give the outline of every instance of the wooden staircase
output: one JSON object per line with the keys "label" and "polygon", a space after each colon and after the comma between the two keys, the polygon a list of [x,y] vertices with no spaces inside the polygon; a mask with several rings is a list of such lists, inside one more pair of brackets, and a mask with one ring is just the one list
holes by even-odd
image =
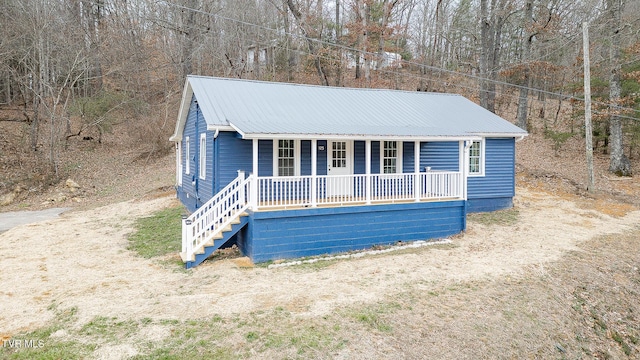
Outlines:
{"label": "wooden staircase", "polygon": [[235,235],[247,225],[249,220],[248,213],[242,212],[235,217],[223,228],[219,231],[208,231],[205,236],[209,239],[200,246],[192,253],[190,257],[184,251],[179,254],[187,269],[194,267],[200,264],[205,260],[216,250],[220,248],[230,240]]}
{"label": "wooden staircase", "polygon": [[200,264],[216,250],[220,248],[242,229],[249,221],[248,212],[252,177],[245,179],[244,172],[239,171],[238,177],[187,218],[183,218],[182,231],[182,249],[180,256],[186,268],[191,268]]}

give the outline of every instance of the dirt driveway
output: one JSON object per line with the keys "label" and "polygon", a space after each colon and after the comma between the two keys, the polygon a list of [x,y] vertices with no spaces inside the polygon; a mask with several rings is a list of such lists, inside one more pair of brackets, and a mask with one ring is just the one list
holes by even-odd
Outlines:
{"label": "dirt driveway", "polygon": [[[640,223],[640,211],[628,209],[613,217],[593,208],[585,208],[581,202],[525,188],[518,188],[514,204],[520,219],[513,225],[484,225],[470,220],[466,234],[452,238],[453,244],[340,261],[320,269],[293,267],[270,269],[262,267],[241,268],[232,260],[211,261],[187,272],[161,264],[157,259],[143,259],[127,249],[127,236],[135,219],[174,204],[176,200],[169,197],[119,203],[91,210],[65,213],[60,218],[16,227],[0,235],[0,274],[0,333],[5,336],[41,327],[53,318],[52,304],[65,308],[76,307],[79,326],[98,316],[126,319],[186,319],[220,315],[242,314],[278,306],[301,316],[316,316],[332,312],[337,307],[357,303],[373,303],[390,294],[401,292],[407,284],[419,284],[426,291],[436,290],[454,283],[507,276],[516,277],[525,271],[544,268],[545,263],[558,259],[567,251],[580,249],[576,245],[599,236],[630,231]],[[131,343],[141,340],[136,334],[130,338]]]}

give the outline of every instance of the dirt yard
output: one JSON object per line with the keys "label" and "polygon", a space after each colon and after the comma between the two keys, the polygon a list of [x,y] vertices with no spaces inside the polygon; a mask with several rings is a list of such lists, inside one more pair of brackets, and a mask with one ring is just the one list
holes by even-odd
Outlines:
{"label": "dirt yard", "polygon": [[[520,178],[514,209],[506,213],[517,220],[502,222],[472,216],[465,234],[451,238],[452,244],[401,251],[355,259],[332,261],[320,266],[296,266],[280,268],[246,267],[242,259],[225,259],[206,263],[188,272],[175,265],[176,254],[164,259],[144,259],[126,249],[134,219],[177,204],[171,195],[158,192],[136,200],[68,212],[59,219],[16,227],[0,235],[0,335],[5,339],[49,326],[58,319],[60,309],[73,309],[73,320],[54,328],[45,341],[69,341],[81,338],[94,344],[88,351],[92,358],[120,359],[153,353],[191,321],[219,318],[227,336],[214,342],[234,358],[465,358],[576,357],[599,358],[640,357],[637,297],[625,300],[623,292],[626,285],[637,296],[640,284],[639,257],[640,211],[628,204],[581,197],[559,191],[550,192],[534,178]],[[612,306],[601,309],[599,300],[590,304],[588,282],[572,283],[580,278],[593,279],[609,262],[603,243],[614,248],[628,273],[613,280],[620,282],[612,295],[630,314],[607,315]],[[301,348],[293,342],[274,347],[266,335],[282,331],[278,311],[287,312],[284,321],[294,331],[304,321],[330,334],[326,342]],[[84,329],[99,319],[114,319],[138,323],[134,330],[115,336],[91,336]],[[612,331],[621,320],[615,317],[636,319],[623,330]],[[588,331],[597,317],[605,324],[601,333]],[[597,264],[581,273],[574,272],[586,263]],[[249,322],[251,329],[241,328]]]}

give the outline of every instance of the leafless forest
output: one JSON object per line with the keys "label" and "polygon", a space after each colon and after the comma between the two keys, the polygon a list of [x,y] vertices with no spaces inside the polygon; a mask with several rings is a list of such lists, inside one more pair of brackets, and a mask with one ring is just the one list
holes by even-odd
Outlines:
{"label": "leafless forest", "polygon": [[185,75],[191,74],[354,87],[381,87],[408,90],[460,93],[527,129],[534,120],[549,138],[560,143],[567,137],[583,132],[584,115],[582,23],[589,23],[594,146],[610,156],[609,170],[618,175],[630,175],[633,170],[628,159],[640,156],[640,1],[619,0],[241,0],[236,1],[168,0],[0,0],[0,195],[21,183],[53,184],[62,179],[73,165],[66,153],[77,148],[90,148],[98,152],[123,148],[146,159],[168,153],[172,149],[167,137],[172,132]]}

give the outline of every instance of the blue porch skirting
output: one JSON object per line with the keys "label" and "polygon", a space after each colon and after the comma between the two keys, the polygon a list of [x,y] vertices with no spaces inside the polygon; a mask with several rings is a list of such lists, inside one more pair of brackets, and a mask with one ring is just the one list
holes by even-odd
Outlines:
{"label": "blue porch skirting", "polygon": [[448,201],[361,206],[350,206],[279,211],[263,211],[251,213],[248,225],[237,236],[237,243],[243,253],[257,263],[278,259],[303,257],[365,249],[377,245],[389,245],[401,241],[405,242],[440,238],[459,233],[464,230],[466,225],[464,201]]}
{"label": "blue porch skirting", "polygon": [[467,202],[467,212],[470,213],[483,212],[487,212],[499,210],[513,208],[513,197],[501,197],[499,198],[485,198],[469,199]]}

